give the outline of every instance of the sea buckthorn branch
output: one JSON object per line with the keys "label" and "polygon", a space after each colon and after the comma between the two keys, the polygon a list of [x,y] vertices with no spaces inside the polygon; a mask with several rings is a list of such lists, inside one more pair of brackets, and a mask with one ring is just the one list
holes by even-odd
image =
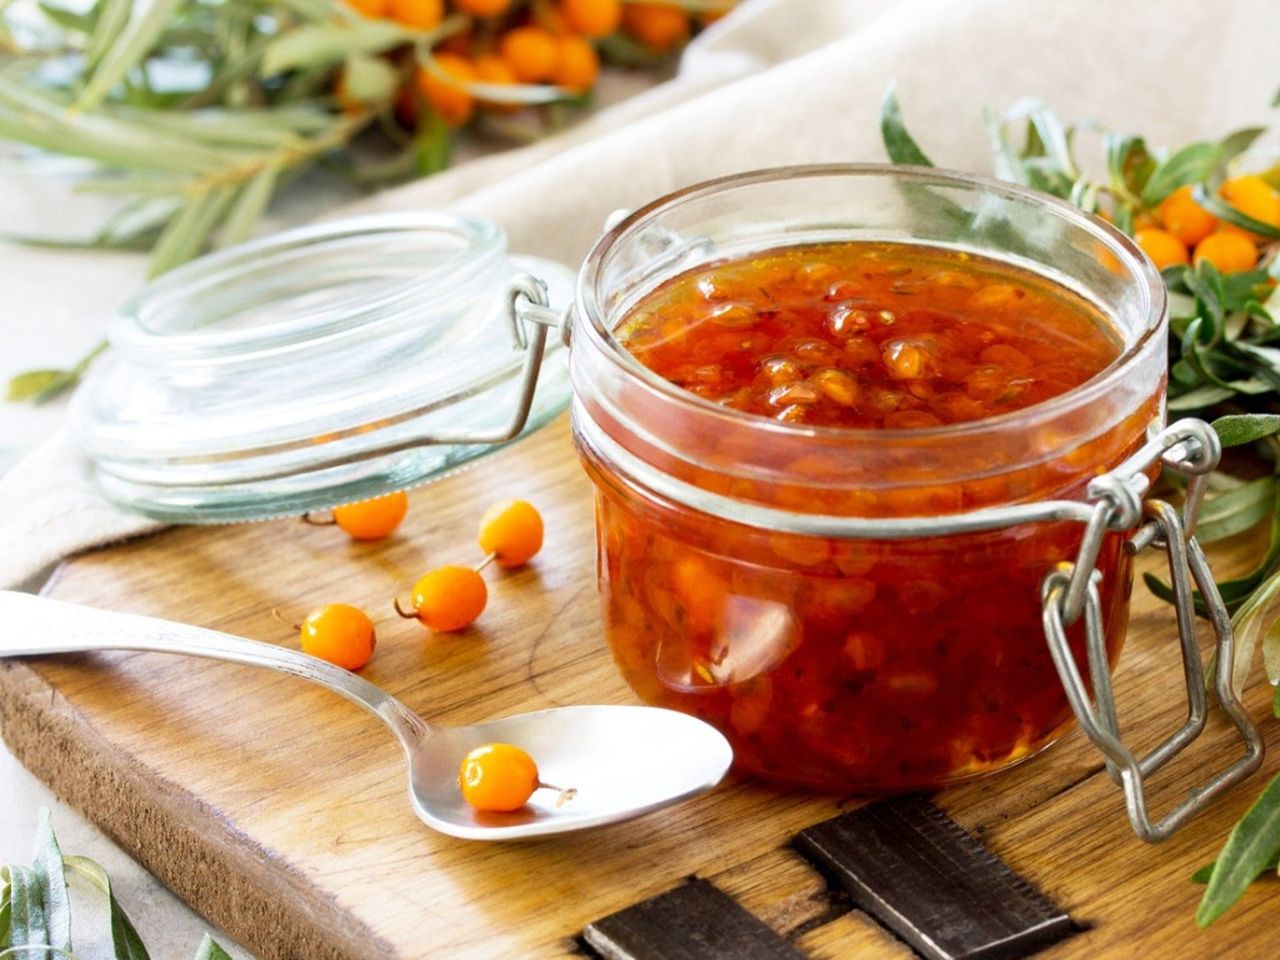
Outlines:
{"label": "sea buckthorn branch", "polygon": [[[1280,718],[1280,503],[1280,350],[1273,346],[1280,338],[1280,256],[1280,164],[1251,157],[1248,150],[1265,130],[1247,127],[1216,141],[1194,142],[1170,153],[1150,150],[1142,136],[1102,131],[1108,180],[1095,183],[1082,173],[1072,149],[1085,125],[1067,126],[1037,101],[1022,100],[1003,116],[986,111],[997,176],[1055,195],[1105,219],[1131,236],[1163,274],[1170,293],[1169,412],[1210,417],[1223,446],[1254,453],[1254,466],[1243,478],[1217,472],[1211,479],[1195,536],[1201,543],[1215,542],[1269,522],[1271,543],[1248,574],[1215,584],[1231,617],[1237,645],[1238,684],[1242,684],[1256,648],[1260,646],[1269,681],[1277,687],[1272,711]],[[1196,916],[1206,926],[1227,910],[1259,875],[1276,869],[1280,853],[1280,780],[1277,776],[1232,831],[1215,864],[1198,871],[1192,880],[1209,884]],[[881,128],[886,150],[894,163],[933,164],[907,130],[892,86],[882,105]],[[1144,575],[1149,588],[1164,600],[1173,600],[1171,587],[1151,574]],[[1023,124],[1023,140],[1017,143],[1012,126]],[[1202,614],[1205,600],[1197,590],[1194,601]]]}
{"label": "sea buckthorn branch", "polygon": [[[80,182],[80,188],[127,197],[127,204],[96,232],[76,241],[4,234],[5,239],[59,246],[150,250],[153,277],[215,247],[247,239],[280,189],[298,172],[321,163],[365,186],[431,174],[449,165],[455,139],[472,124],[523,143],[562,126],[570,110],[586,104],[605,60],[634,61],[638,52],[654,63],[676,50],[694,31],[732,6],[735,0],[683,0],[659,3],[624,0],[237,0],[95,0],[86,11],[66,0],[39,4],[37,25],[18,17],[0,0],[0,137],[41,151],[82,157],[101,165],[103,175]],[[27,371],[8,384],[9,400],[45,400],[74,384],[102,346],[67,369]],[[177,77],[158,88],[152,77]]]}

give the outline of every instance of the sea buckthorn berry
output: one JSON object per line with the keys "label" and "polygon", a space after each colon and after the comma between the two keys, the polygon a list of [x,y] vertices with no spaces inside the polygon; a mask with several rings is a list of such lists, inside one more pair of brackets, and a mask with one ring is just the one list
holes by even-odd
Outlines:
{"label": "sea buckthorn berry", "polygon": [[761,368],[766,377],[774,384],[780,384],[791,383],[802,379],[803,373],[800,367],[794,360],[784,357],[768,357],[761,362]]}
{"label": "sea buckthorn berry", "polygon": [[1235,273],[1250,270],[1257,264],[1258,251],[1250,237],[1241,231],[1230,231],[1222,230],[1207,237],[1196,246],[1193,259],[1196,265],[1207,261],[1224,274]]}
{"label": "sea buckthorn berry", "polygon": [[898,379],[915,379],[925,375],[925,355],[919,348],[910,343],[900,340],[893,340],[883,346],[882,355],[884,365],[891,375]]}
{"label": "sea buckthorn berry", "polygon": [[558,38],[559,47],[555,66],[550,78],[552,83],[563,88],[581,93],[586,92],[596,83],[600,70],[600,61],[594,47],[582,37],[570,34]]}
{"label": "sea buckthorn berry", "polygon": [[756,322],[757,318],[756,312],[746,305],[739,303],[720,303],[712,308],[708,315],[710,320],[719,326],[737,329],[753,326]]}
{"label": "sea buckthorn berry", "polygon": [[1170,232],[1157,228],[1149,228],[1136,231],[1134,235],[1135,242],[1151,260],[1157,269],[1163,270],[1167,267],[1187,263],[1189,259],[1186,246]]}
{"label": "sea buckthorn berry", "polygon": [[570,28],[588,37],[601,38],[614,33],[618,28],[621,21],[623,3],[619,0],[562,0],[560,7],[561,14]]}
{"label": "sea buckthorn berry", "polygon": [[334,522],[351,537],[358,540],[376,540],[390,536],[404,519],[408,508],[408,495],[403,491],[397,491],[386,495],[333,508]]}
{"label": "sea buckthorn berry", "polygon": [[367,18],[374,19],[385,17],[387,10],[387,0],[346,0],[348,6]]}
{"label": "sea buckthorn berry", "polygon": [[492,17],[503,13],[511,6],[511,0],[453,0],[453,6],[461,12],[480,17]]}
{"label": "sea buckthorn berry", "polygon": [[426,101],[447,125],[456,127],[465,124],[474,112],[475,100],[464,85],[478,80],[473,64],[465,57],[454,54],[441,52],[434,55],[437,66],[448,76],[442,77],[424,68],[420,68],[417,75],[419,90]]}
{"label": "sea buckthorn berry", "polygon": [[840,370],[827,368],[818,371],[811,377],[811,381],[825,397],[843,406],[853,406],[857,401],[859,394],[858,384],[850,375]]}
{"label": "sea buckthorn berry", "polygon": [[487,587],[483,578],[475,568],[457,565],[446,565],[428,573],[418,580],[412,591],[413,611],[402,611],[397,600],[395,606],[398,613],[405,618],[415,617],[427,627],[438,632],[451,632],[463,629],[479,618],[487,603]]}
{"label": "sea buckthorn berry", "polygon": [[541,515],[533,505],[524,500],[509,500],[494,504],[484,514],[479,524],[478,542],[481,549],[487,555],[492,555],[499,566],[516,567],[528,562],[542,547],[544,531]]}
{"label": "sea buckthorn berry", "polygon": [[459,773],[459,784],[464,800],[477,810],[493,812],[510,812],[520,809],[540,785],[537,766],[527,752],[511,744],[495,743],[474,748],[462,761]]}
{"label": "sea buckthorn berry", "polygon": [[418,30],[427,30],[438,25],[444,17],[444,0],[387,0],[387,8],[389,17],[401,25]]}
{"label": "sea buckthorn berry", "polygon": [[687,15],[680,7],[666,3],[625,3],[622,17],[622,26],[625,31],[651,50],[660,53],[670,51],[685,41],[689,34],[689,23]]}
{"label": "sea buckthorn berry", "polygon": [[867,311],[846,304],[842,304],[832,311],[827,321],[827,327],[835,336],[843,338],[851,336],[856,333],[864,331],[872,325],[873,315]]}
{"label": "sea buckthorn berry", "polygon": [[[500,86],[512,86],[519,82],[512,67],[499,56],[492,54],[477,56],[474,62],[477,80],[482,83]],[[517,103],[508,103],[481,99],[477,101],[485,107],[505,112],[519,110],[521,105]]]}
{"label": "sea buckthorn berry", "polygon": [[793,383],[777,386],[768,393],[768,402],[771,406],[784,407],[793,404],[812,404],[817,402],[820,397],[818,390],[812,385],[805,383]]}
{"label": "sea buckthorn berry", "polygon": [[1021,298],[1026,295],[1024,291],[1009,284],[995,283],[984,287],[976,291],[967,299],[966,308],[972,310],[1005,309],[1015,306]]}
{"label": "sea buckthorn berry", "polygon": [[[1262,177],[1255,175],[1247,175],[1225,180],[1219,188],[1219,193],[1223,200],[1235,209],[1253,219],[1274,227],[1280,227],[1280,196]],[[1257,235],[1224,223],[1224,229],[1234,232],[1240,232],[1258,240]]]}
{"label": "sea buckthorn berry", "polygon": [[1213,232],[1217,225],[1217,219],[1193,199],[1193,189],[1191,185],[1184,185],[1166,197],[1156,208],[1155,214],[1163,228],[1174,236],[1188,248],[1192,248],[1207,236]]}
{"label": "sea buckthorn berry", "polygon": [[301,648],[303,652],[350,670],[358,670],[366,665],[373,656],[376,640],[374,625],[368,616],[360,609],[346,604],[329,604],[310,613],[299,628]]}
{"label": "sea buckthorn berry", "polygon": [[549,80],[556,68],[559,51],[558,39],[545,29],[534,26],[524,26],[511,30],[502,37],[499,46],[499,53],[510,66],[521,83],[539,83]]}

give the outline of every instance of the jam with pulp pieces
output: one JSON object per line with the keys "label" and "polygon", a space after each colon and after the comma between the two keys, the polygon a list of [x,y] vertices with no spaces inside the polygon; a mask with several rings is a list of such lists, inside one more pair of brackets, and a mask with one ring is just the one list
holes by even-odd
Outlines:
{"label": "jam with pulp pieces", "polygon": [[[1080,525],[1058,522],[904,540],[836,539],[777,532],[666,501],[618,477],[584,444],[584,462],[596,483],[599,563],[607,638],[621,671],[643,700],[702,716],[729,736],[741,769],[823,788],[881,791],[939,784],[1016,761],[1051,741],[1071,714],[1040,629],[1039,585],[1052,566],[1075,555]],[[825,444],[810,456],[774,463],[766,476],[746,476],[729,468],[742,433],[703,436],[707,469],[685,470],[682,479],[712,493],[790,511],[854,517],[938,516],[1033,499],[1082,498],[1086,482],[1132,453],[1158,409],[1156,400],[1101,432],[1080,421],[1078,445],[1027,435],[1008,437],[1007,456],[975,465],[964,483],[939,482],[925,453],[965,460],[964,440],[931,439],[940,427],[993,418],[1050,400],[1087,382],[1121,354],[1121,338],[1098,308],[1064,287],[1031,272],[976,255],[912,244],[854,241],[789,247],[703,266],[676,277],[641,298],[614,331],[617,341],[647,370],[705,400],[759,419],[754,461],[769,460],[779,430],[815,430]],[[1113,660],[1124,632],[1131,572],[1118,535],[1108,535],[1098,561],[1106,636]],[[874,484],[847,483],[850,456],[888,437],[921,437],[919,463],[909,442]],[[1071,643],[1084,664],[1079,625]]]}

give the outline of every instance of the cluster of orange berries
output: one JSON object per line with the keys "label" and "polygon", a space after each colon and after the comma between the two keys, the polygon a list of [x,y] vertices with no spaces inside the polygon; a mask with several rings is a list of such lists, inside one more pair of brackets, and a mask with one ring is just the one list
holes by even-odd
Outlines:
{"label": "cluster of orange berries", "polygon": [[[518,108],[519,104],[499,98],[486,99],[476,85],[498,87],[547,83],[581,95],[593,87],[601,68],[595,42],[620,30],[656,54],[673,50],[689,38],[692,26],[689,15],[676,3],[611,0],[560,0],[528,6],[521,0],[447,0],[419,0],[347,0],[348,4],[367,18],[389,18],[412,30],[429,31],[440,26],[449,12],[473,18],[472,24],[441,41],[432,53],[433,64],[417,68],[412,87],[402,91],[396,114],[412,125],[421,100],[448,126],[462,126],[470,120],[479,106],[500,112]],[[711,18],[700,14],[700,23]]]}
{"label": "cluster of orange berries", "polygon": [[[477,539],[485,558],[474,566],[448,565],[429,572],[414,585],[412,612],[401,609],[398,598],[393,603],[397,612],[437,631],[458,631],[476,620],[487,604],[487,588],[480,571],[491,562],[510,569],[525,564],[542,548],[544,522],[535,507],[523,500],[509,500],[490,506],[481,519]],[[479,811],[508,812],[521,808],[538,788],[559,790],[562,802],[575,792],[552,787],[539,779],[537,766],[527,752],[512,744],[492,743],[475,748],[464,757],[459,768],[459,788],[465,801]],[[374,622],[362,609],[337,602],[314,610],[299,627],[302,651],[350,670],[362,669],[372,658],[376,642]],[[314,524],[335,524],[355,540],[372,541],[391,536],[408,512],[408,497],[403,491],[335,508],[328,520],[307,515],[302,519]]]}
{"label": "cluster of orange berries", "polygon": [[[392,602],[400,616],[417,619],[425,626],[440,633],[462,630],[480,616],[487,604],[488,591],[480,571],[492,561],[507,569],[525,564],[542,548],[544,522],[535,507],[523,500],[508,500],[492,505],[481,519],[477,540],[485,556],[476,566],[447,565],[427,573],[413,586],[413,610],[402,610],[398,599]],[[372,658],[376,642],[374,622],[361,608],[336,602],[314,610],[299,627],[302,651],[350,670],[362,669]],[[304,519],[313,524],[335,524],[355,540],[379,540],[391,535],[407,514],[408,498],[404,492],[399,492],[335,508],[330,519],[319,519],[308,514]]]}
{"label": "cluster of orange berries", "polygon": [[[1192,186],[1183,186],[1166,197],[1154,210],[1151,216],[1141,216],[1135,219],[1134,239],[1159,269],[1182,264],[1208,262],[1224,274],[1252,270],[1259,260],[1259,244],[1264,238],[1218,219],[1195,200]],[[1245,175],[1225,180],[1218,191],[1221,199],[1235,210],[1263,224],[1280,228],[1280,194],[1261,176]]]}

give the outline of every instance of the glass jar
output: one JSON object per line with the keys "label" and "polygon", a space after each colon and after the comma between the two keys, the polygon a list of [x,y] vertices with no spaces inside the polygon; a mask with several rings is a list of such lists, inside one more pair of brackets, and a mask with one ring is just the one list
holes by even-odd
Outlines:
{"label": "glass jar", "polygon": [[[446,472],[562,412],[570,391],[561,342],[553,341],[534,356],[507,317],[508,284],[532,270],[550,302],[565,303],[571,297],[573,272],[545,258],[508,254],[505,236],[496,225],[441,213],[373,214],[290,230],[200,258],[150,283],[116,313],[108,329],[111,349],[74,397],[70,423],[79,448],[92,459],[98,488],[116,504],[159,520],[184,523],[222,522],[294,515],[409,487]],[[536,393],[525,388],[532,372],[538,381]]]}
{"label": "glass jar", "polygon": [[[646,206],[600,239],[580,274],[571,362],[574,436],[596,491],[598,569],[607,642],[623,675],[644,701],[700,715],[730,737],[740,767],[765,776],[828,789],[885,791],[942,784],[1017,762],[1050,743],[1071,720],[1071,710],[1045,641],[1040,589],[1047,573],[1080,549],[1082,525],[1067,521],[1029,523],[965,533],[943,533],[948,519],[986,508],[1053,500],[1084,500],[1089,481],[1133,455],[1164,422],[1166,299],[1161,277],[1126,237],[1066,204],[1017,187],[934,171],[844,166],[767,171],[705,183]],[[1121,357],[1079,388],[1034,407],[974,422],[911,430],[853,430],[782,423],[724,408],[671,385],[635,360],[613,334],[630,309],[664,281],[700,265],[782,247],[840,240],[893,240],[982,254],[1036,273],[1083,296],[1106,314],[1124,341]],[[1113,663],[1125,634],[1133,572],[1121,533],[1110,532],[1096,560],[1107,652]],[[857,519],[918,518],[923,525],[907,540],[857,533]],[[1078,665],[1085,664],[1081,624],[1068,634]]]}

